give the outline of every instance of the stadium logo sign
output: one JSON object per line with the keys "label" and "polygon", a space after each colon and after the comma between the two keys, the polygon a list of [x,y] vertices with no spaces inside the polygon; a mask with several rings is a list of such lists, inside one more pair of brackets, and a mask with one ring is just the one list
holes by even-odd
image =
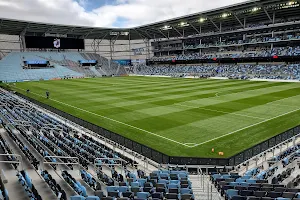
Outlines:
{"label": "stadium logo sign", "polygon": [[60,48],[60,39],[54,39],[53,44],[55,48]]}

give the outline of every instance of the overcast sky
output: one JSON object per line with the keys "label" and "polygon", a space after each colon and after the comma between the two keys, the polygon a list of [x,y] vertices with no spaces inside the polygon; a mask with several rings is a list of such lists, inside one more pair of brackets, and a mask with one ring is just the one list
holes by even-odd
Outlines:
{"label": "overcast sky", "polygon": [[0,17],[5,18],[27,20],[39,22],[45,22],[63,24],[92,26],[103,27],[131,27],[159,21],[171,18],[216,8],[245,1],[246,0],[0,0]]}

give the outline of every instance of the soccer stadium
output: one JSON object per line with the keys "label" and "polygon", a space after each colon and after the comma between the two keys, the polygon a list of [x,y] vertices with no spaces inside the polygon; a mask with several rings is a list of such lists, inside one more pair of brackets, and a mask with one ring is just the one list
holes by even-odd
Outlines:
{"label": "soccer stadium", "polygon": [[0,200],[218,200],[300,200],[300,2],[279,0],[254,0],[130,28],[111,28],[49,23],[4,18],[0,18]]}

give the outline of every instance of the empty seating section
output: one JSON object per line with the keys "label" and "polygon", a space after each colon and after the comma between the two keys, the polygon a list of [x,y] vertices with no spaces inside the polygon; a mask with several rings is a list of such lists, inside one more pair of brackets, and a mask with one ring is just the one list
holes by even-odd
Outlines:
{"label": "empty seating section", "polygon": [[[42,158],[49,163],[49,167],[54,170],[57,170],[56,162],[65,163],[61,176],[79,196],[72,196],[71,199],[100,199],[114,197],[122,197],[130,196],[142,199],[152,195],[157,196],[161,189],[155,190],[155,184],[163,180],[165,184],[163,188],[165,193],[160,196],[169,195],[172,191],[179,197],[181,193],[191,193],[191,185],[185,173],[173,172],[178,174],[155,172],[159,175],[154,181],[152,176],[147,177],[143,171],[138,168],[137,173],[130,171],[137,166],[137,162],[109,148],[96,139],[84,134],[78,132],[59,120],[52,117],[21,101],[12,94],[0,89],[0,100],[3,104],[0,107],[0,116],[8,135],[34,167],[37,171],[42,163],[38,161]],[[52,176],[47,170],[41,169],[40,174],[43,179],[51,189],[55,195],[61,199],[66,199],[70,198],[62,187]],[[20,171],[18,175],[19,180],[27,193],[32,199],[41,199],[26,171]],[[3,152],[12,154],[7,143],[0,135],[0,147]],[[71,173],[74,169],[72,164],[77,163],[78,160],[80,167],[80,176],[75,178]],[[112,164],[119,164],[124,169],[127,179],[121,174],[117,172]],[[106,164],[112,173],[111,177],[102,170],[101,164]],[[100,158],[104,158],[105,160],[98,160],[99,167],[95,168],[94,161]],[[96,177],[88,170],[96,170]],[[91,196],[91,192],[88,192],[87,186],[93,192],[95,196]],[[29,146],[34,149],[35,153],[29,151]],[[109,187],[115,187],[117,190],[111,191]],[[188,192],[180,189],[185,187],[188,188]],[[103,186],[102,183],[108,186],[102,190]],[[13,156],[6,159],[15,159]],[[176,182],[172,181],[175,176]]]}
{"label": "empty seating section", "polygon": [[112,61],[107,59],[108,58],[103,57],[98,54],[90,53],[81,53],[82,56],[87,60],[97,60],[100,66],[99,72],[101,73],[105,72],[105,75],[109,76],[112,75],[121,75],[125,72],[126,73],[124,67],[121,66],[122,69],[124,69],[118,72],[118,67],[120,66],[116,63]]}
{"label": "empty seating section", "polygon": [[[7,55],[2,59],[0,61],[0,80],[10,82],[20,81],[27,80],[46,80],[59,78],[72,77],[92,77],[103,76],[118,75],[125,74],[126,72],[124,67],[97,54],[89,53],[67,52],[12,52]],[[38,61],[39,60],[45,60],[49,61],[51,66],[55,66],[53,68],[35,69],[23,69],[24,60]],[[78,61],[81,60],[97,60],[100,66],[84,67],[80,66]]]}
{"label": "empty seating section", "polygon": [[[299,166],[297,166],[298,152],[300,145],[297,145],[289,148],[273,158],[268,160],[269,166],[268,168],[264,169],[260,167],[256,167],[248,170],[242,176],[237,173],[221,173],[215,172],[211,174],[210,178],[212,182],[221,194],[225,199],[232,200],[284,200],[282,199],[289,200],[299,198],[300,190],[295,188],[299,183],[300,176],[298,172],[294,174],[298,176],[292,180],[293,183],[298,182],[294,185],[286,185],[282,183],[283,177],[288,178],[291,174],[293,168],[297,168],[299,173]],[[286,158],[289,158],[289,163],[284,162]],[[289,164],[295,164],[293,167],[289,168]]]}
{"label": "empty seating section", "polygon": [[[34,167],[37,171],[39,164],[39,163],[38,159],[34,157],[34,155],[30,152],[28,148],[16,135],[16,134],[11,131],[8,131],[8,133],[10,136],[15,142],[17,144],[19,148],[26,157]],[[20,128],[21,130],[21,127]]]}
{"label": "empty seating section", "polygon": [[[42,79],[46,80],[56,78],[61,78],[65,76],[82,77],[83,75],[75,71],[74,71],[62,66],[56,64],[54,68],[36,69],[23,69],[23,60],[44,60],[44,57],[39,56],[40,52],[14,52],[9,54],[0,61],[0,68],[1,72],[0,76],[0,80],[8,81],[13,82],[11,81],[32,80],[38,80]],[[48,58],[52,56],[53,53],[48,53]]]}
{"label": "empty seating section", "polygon": [[150,199],[148,198],[157,199],[194,199],[193,191],[190,180],[187,172],[183,171],[171,171],[165,170],[163,171],[153,171],[149,176],[145,176],[138,178],[133,174],[128,174],[127,179],[123,182],[119,182],[118,186],[107,186],[106,189],[109,196],[117,198],[134,199]]}
{"label": "empty seating section", "polygon": [[[16,158],[13,156],[10,155],[13,154],[13,153],[9,147],[7,143],[0,134],[0,153],[3,154],[10,154],[9,156],[5,156],[5,159],[11,161],[16,161]],[[16,170],[17,168],[17,164],[12,164],[12,165]]]}
{"label": "empty seating section", "polygon": [[44,179],[52,190],[56,195],[58,198],[59,196],[61,200],[68,200],[68,197],[67,197],[65,192],[62,188],[61,190],[61,186],[57,183],[56,182],[52,177],[47,171],[48,170],[43,170],[45,171],[41,171],[41,174]]}
{"label": "empty seating section", "polygon": [[20,183],[24,188],[28,196],[31,200],[42,200],[42,197],[39,195],[37,190],[36,190],[34,185],[33,185],[31,180],[28,174],[25,171],[21,171],[17,173],[17,176]]}

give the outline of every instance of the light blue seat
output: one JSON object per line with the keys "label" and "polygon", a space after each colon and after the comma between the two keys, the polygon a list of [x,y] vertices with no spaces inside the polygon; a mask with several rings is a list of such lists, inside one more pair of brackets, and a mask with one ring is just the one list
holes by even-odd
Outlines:
{"label": "light blue seat", "polygon": [[247,182],[243,182],[239,184],[244,187],[247,187],[251,184]]}
{"label": "light blue seat", "polygon": [[180,185],[180,181],[178,180],[170,180],[169,184],[175,184]]}
{"label": "light blue seat", "polygon": [[160,179],[159,181],[158,179],[158,183],[163,184],[168,184],[169,182],[169,181],[164,179]]}
{"label": "light blue seat", "polygon": [[100,198],[96,196],[89,196],[84,200],[100,200]]}
{"label": "light blue seat", "polygon": [[70,199],[73,200],[85,200],[85,197],[78,195],[76,196],[71,196]]}
{"label": "light blue seat", "polygon": [[241,182],[245,182],[247,180],[240,178],[236,179],[236,182],[241,183]]}
{"label": "light blue seat", "polygon": [[131,187],[140,187],[140,183],[138,182],[131,182]]}
{"label": "light blue seat", "polygon": [[170,184],[166,187],[168,187],[168,189],[178,189],[179,187],[179,185],[177,184]]}
{"label": "light blue seat", "polygon": [[249,175],[244,175],[244,176],[240,178],[242,179],[249,179],[253,176]]}
{"label": "light blue seat", "polygon": [[214,181],[218,178],[221,178],[221,175],[219,174],[216,174],[212,175],[213,182]]}
{"label": "light blue seat", "polygon": [[231,197],[238,195],[238,190],[233,189],[229,189],[226,191],[226,195],[229,200],[233,198]]}
{"label": "light blue seat", "polygon": [[188,176],[189,175],[185,172],[181,172],[178,174],[180,178],[187,178]]}
{"label": "light blue seat", "polygon": [[224,175],[222,175],[221,178],[228,179],[232,176],[226,174]]}
{"label": "light blue seat", "polygon": [[129,191],[129,187],[127,186],[119,186],[119,192],[123,192],[122,193],[124,192],[128,192]]}
{"label": "light blue seat", "polygon": [[144,184],[148,181],[145,179],[141,179],[141,178],[137,180],[142,188],[143,186],[144,188]]}
{"label": "light blue seat", "polygon": [[250,179],[246,180],[247,183],[254,184],[256,183],[256,179]]}
{"label": "light blue seat", "polygon": [[162,179],[169,179],[170,178],[168,173],[162,173],[158,176]]}
{"label": "light blue seat", "polygon": [[109,192],[113,192],[118,191],[119,187],[115,186],[108,186],[106,188],[108,193]]}
{"label": "light blue seat", "polygon": [[146,192],[137,192],[137,198],[140,199],[148,199],[150,197],[150,193]]}
{"label": "light blue seat", "polygon": [[79,186],[80,188],[82,193],[80,193],[84,196],[87,196],[87,192],[85,187],[81,185]]}
{"label": "light blue seat", "polygon": [[237,182],[230,182],[229,184],[230,186],[234,186],[234,187],[239,185],[239,183]]}
{"label": "light blue seat", "polygon": [[192,194],[192,190],[188,188],[181,188],[180,190],[180,194]]}

